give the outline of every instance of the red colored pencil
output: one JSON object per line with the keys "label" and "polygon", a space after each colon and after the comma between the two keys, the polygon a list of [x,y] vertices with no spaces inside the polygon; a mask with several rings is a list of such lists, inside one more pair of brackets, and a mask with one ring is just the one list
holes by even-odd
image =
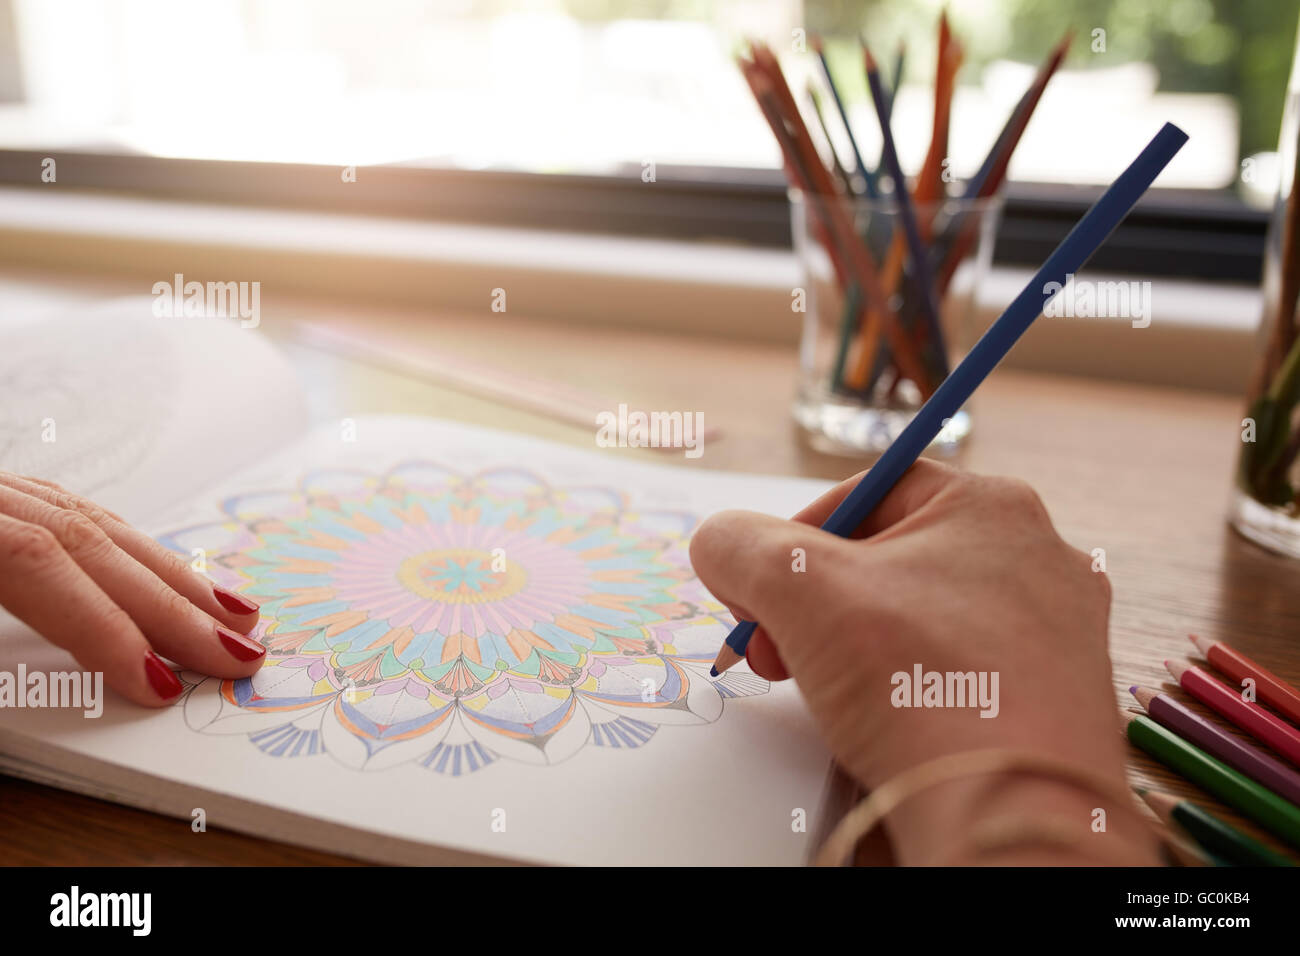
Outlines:
{"label": "red colored pencil", "polygon": [[[930,145],[915,185],[915,198],[918,204],[926,204],[934,202],[943,196],[942,163],[949,155],[949,132],[952,97],[955,85],[955,77],[962,63],[963,52],[960,44],[952,34],[944,11],[940,17],[938,51],[938,62],[936,67],[935,98]],[[930,231],[930,222],[922,224],[928,240]]]}
{"label": "red colored pencil", "polygon": [[[1073,31],[1068,31],[1039,69],[1034,81],[1018,103],[985,160],[984,166],[976,178],[978,189],[975,198],[990,198],[997,192],[1005,178],[1011,158],[1048,83],[1064,59],[1073,36]],[[957,268],[965,258],[978,233],[977,221],[971,219],[964,227],[945,256],[940,274],[939,287],[941,293],[946,289]]]}
{"label": "red colored pencil", "polygon": [[1243,700],[1240,694],[1215,679],[1206,671],[1186,661],[1167,660],[1164,665],[1187,693],[1295,764],[1300,765],[1300,732],[1257,704]]}
{"label": "red colored pencil", "polygon": [[1296,723],[1300,723],[1300,691],[1254,661],[1222,643],[1193,635],[1189,635],[1190,639],[1207,659],[1209,663],[1239,686],[1248,678],[1254,681],[1258,698]]}

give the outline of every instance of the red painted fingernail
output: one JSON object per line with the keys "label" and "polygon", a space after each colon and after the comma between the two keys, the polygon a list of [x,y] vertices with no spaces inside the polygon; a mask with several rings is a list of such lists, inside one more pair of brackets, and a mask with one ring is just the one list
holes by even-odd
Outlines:
{"label": "red painted fingernail", "polygon": [[257,613],[260,609],[260,605],[248,598],[242,595],[214,584],[213,588],[216,599],[226,610],[236,614],[250,614]]}
{"label": "red painted fingernail", "polygon": [[216,632],[222,643],[231,655],[242,662],[248,662],[262,657],[265,653],[265,647],[258,642],[218,626]]}
{"label": "red painted fingernail", "polygon": [[146,676],[152,688],[161,698],[169,699],[182,693],[183,686],[175,674],[153,651],[146,652],[145,661]]}

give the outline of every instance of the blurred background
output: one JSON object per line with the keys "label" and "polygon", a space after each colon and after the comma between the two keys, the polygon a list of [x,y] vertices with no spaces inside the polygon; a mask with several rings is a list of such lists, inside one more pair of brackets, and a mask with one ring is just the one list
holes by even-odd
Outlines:
{"label": "blurred background", "polygon": [[[739,186],[779,188],[778,152],[732,60],[744,37],[762,37],[784,56],[795,79],[815,67],[811,56],[798,55],[799,33],[822,35],[867,150],[877,143],[855,38],[864,35],[884,63],[902,40],[909,51],[894,124],[904,167],[919,166],[929,136],[935,24],[943,0],[417,0],[192,0],[0,0],[0,149],[279,164],[394,164],[432,171],[481,171],[624,179],[653,161],[658,180],[714,185],[718,198]],[[1194,200],[1221,217],[1233,202],[1262,207],[1276,191],[1278,124],[1295,44],[1297,4],[1291,0],[965,0],[948,6],[967,53],[953,107],[952,168],[958,176],[972,174],[1044,53],[1070,25],[1076,33],[1069,57],[1015,156],[1010,175],[1013,184],[1103,184],[1164,119],[1190,132],[1192,141],[1161,182],[1197,192]],[[749,210],[750,230],[698,220],[651,226],[677,234],[712,233],[755,242],[786,243],[788,231],[769,210]],[[144,167],[105,161],[80,168],[85,184],[150,189]],[[300,191],[219,182],[214,170],[207,193],[313,201]],[[464,197],[446,216],[503,218],[499,205]],[[616,204],[596,226],[642,233],[634,205],[620,221]],[[510,180],[516,220],[528,222],[536,201],[512,190],[540,185]],[[3,180],[31,176],[0,163]],[[1029,194],[1041,201],[1053,197],[1049,187]]]}
{"label": "blurred background", "polygon": [[[908,50],[892,121],[905,171],[918,170],[931,133],[938,0],[261,0],[0,0],[0,255],[10,264],[145,278],[179,268],[256,273],[275,291],[477,308],[483,287],[537,280],[527,306],[536,315],[793,341],[787,291],[793,283],[790,212],[778,149],[733,60],[749,37],[771,43],[796,88],[819,71],[810,40],[820,35],[865,155],[878,155],[879,129],[866,90],[857,38],[865,37],[890,77],[900,43]],[[950,168],[959,179],[974,172],[1048,50],[1070,29],[1073,42],[1013,157],[992,260],[1009,278],[989,291],[988,310],[1014,291],[1019,272],[1037,266],[1116,173],[1166,120],[1179,124],[1192,138],[1153,190],[1092,263],[1099,271],[1200,284],[1166,287],[1167,310],[1197,327],[1235,337],[1255,326],[1266,229],[1279,181],[1278,138],[1296,46],[1298,0],[961,0],[946,7],[966,53],[953,103]],[[1236,387],[1250,343],[1242,343],[1227,372],[1136,366],[1124,375]],[[1054,354],[1051,367],[1117,375],[1111,356],[1080,366],[1073,343]],[[599,286],[597,276],[613,272],[645,285]],[[284,258],[318,248],[329,239],[331,260]],[[57,190],[40,178],[48,158],[58,159]],[[1242,294],[1206,296],[1204,282]],[[611,246],[610,238],[660,245]],[[781,257],[736,259],[736,251]],[[203,245],[212,255],[177,256]],[[285,210],[322,219],[285,219]]]}
{"label": "blurred background", "polygon": [[[792,51],[796,29],[828,36],[829,56],[860,116],[865,139],[872,130],[855,38],[861,33],[887,63],[900,39],[908,44],[907,69],[896,129],[904,164],[919,163],[929,131],[937,0],[480,0],[351,2],[347,0],[0,0],[0,146],[259,162],[345,164],[413,163],[441,167],[605,174],[652,159],[661,166],[774,169],[779,156],[731,60],[743,37],[762,37],[780,51]],[[1043,114],[1016,155],[1012,179],[1031,182],[1106,182],[1157,117],[1178,122],[1191,133],[1193,146],[1164,184],[1241,192],[1241,161],[1255,158],[1267,180],[1295,38],[1296,4],[1279,0],[969,0],[948,6],[968,52],[954,109],[954,162],[958,175],[971,174],[1041,57],[1069,23],[1077,33],[1066,71],[1050,91]],[[1063,139],[1099,139],[1101,148],[1061,150]],[[808,66],[788,56],[796,75]]]}

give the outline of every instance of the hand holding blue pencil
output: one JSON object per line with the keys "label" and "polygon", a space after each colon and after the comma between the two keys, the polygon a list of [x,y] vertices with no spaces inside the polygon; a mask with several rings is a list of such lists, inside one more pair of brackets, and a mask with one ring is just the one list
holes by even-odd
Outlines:
{"label": "hand holding blue pencil", "polygon": [[[1077,273],[1116,228],[1185,143],[1189,137],[1176,126],[1166,123],[1144,150],[1095,203],[1050,256],[1016,298],[926,402],[896,440],[822,525],[822,529],[845,538],[857,529],[963,405],[1062,288],[1068,275]],[[757,624],[741,620],[729,634],[710,672],[715,677],[742,660]]]}

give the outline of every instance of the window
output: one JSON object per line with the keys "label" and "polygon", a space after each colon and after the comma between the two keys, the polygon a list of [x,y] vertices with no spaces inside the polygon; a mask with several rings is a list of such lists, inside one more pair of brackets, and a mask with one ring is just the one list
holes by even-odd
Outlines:
{"label": "window", "polygon": [[[777,150],[731,59],[746,35],[767,38],[784,56],[792,81],[816,74],[815,60],[794,50],[796,30],[826,35],[830,61],[868,156],[878,142],[854,37],[863,32],[888,70],[899,40],[908,42],[907,68],[894,115],[904,165],[916,168],[928,142],[935,25],[942,0],[638,0],[186,0],[0,0],[0,182],[33,183],[44,155],[76,157],[63,165],[70,184],[224,199],[663,234],[718,236],[768,243],[789,242]],[[1180,123],[1193,137],[1163,183],[1189,192],[1148,206],[1148,214],[1186,240],[1195,230],[1238,231],[1246,249],[1240,263],[1212,266],[1210,274],[1256,278],[1264,216],[1246,211],[1238,197],[1259,203],[1271,196],[1277,130],[1295,46],[1297,4],[1288,0],[974,0],[950,5],[954,28],[966,48],[952,127],[953,168],[959,176],[975,169],[1035,66],[1069,24],[1076,34],[1070,57],[1040,106],[1012,165],[1007,239],[998,251],[1032,258],[1088,196],[1055,183],[1106,183],[1165,118]],[[337,168],[365,168],[351,194],[339,196]],[[656,190],[641,188],[647,163],[655,163]]]}

